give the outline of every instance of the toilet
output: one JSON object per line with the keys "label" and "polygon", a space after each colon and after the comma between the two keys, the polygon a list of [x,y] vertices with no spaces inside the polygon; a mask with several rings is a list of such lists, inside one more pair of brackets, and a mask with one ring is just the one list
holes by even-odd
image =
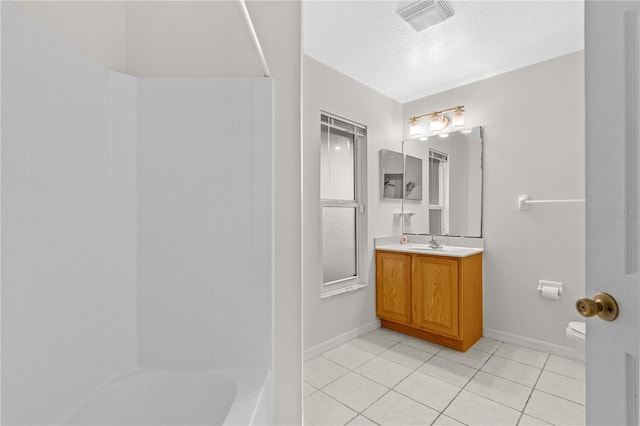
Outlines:
{"label": "toilet", "polygon": [[576,357],[581,360],[585,359],[586,328],[586,322],[576,321],[574,322],[570,322],[566,328],[566,336],[569,347],[573,350]]}

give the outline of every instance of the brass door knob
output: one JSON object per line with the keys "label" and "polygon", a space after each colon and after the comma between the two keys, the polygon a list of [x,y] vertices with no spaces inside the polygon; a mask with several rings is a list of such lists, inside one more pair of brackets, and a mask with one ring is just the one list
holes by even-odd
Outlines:
{"label": "brass door knob", "polygon": [[602,319],[608,321],[612,321],[617,318],[619,311],[616,300],[608,294],[604,293],[598,293],[592,297],[594,298],[582,298],[577,300],[576,304],[576,308],[579,314],[585,317],[589,317],[597,315]]}

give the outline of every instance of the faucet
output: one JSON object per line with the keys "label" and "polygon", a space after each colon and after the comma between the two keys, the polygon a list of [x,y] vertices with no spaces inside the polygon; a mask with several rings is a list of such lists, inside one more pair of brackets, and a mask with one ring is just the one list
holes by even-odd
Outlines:
{"label": "faucet", "polygon": [[437,240],[435,235],[432,235],[429,244],[428,244],[430,248],[435,249],[440,249],[444,247],[437,241]]}

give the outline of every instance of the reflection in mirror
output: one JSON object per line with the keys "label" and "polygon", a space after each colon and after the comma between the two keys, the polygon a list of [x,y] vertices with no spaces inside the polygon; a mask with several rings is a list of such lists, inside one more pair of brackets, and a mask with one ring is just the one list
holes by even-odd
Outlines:
{"label": "reflection in mirror", "polygon": [[[425,197],[412,198],[407,195],[403,203],[403,213],[414,213],[406,217],[403,226],[403,234],[422,234],[473,237],[481,237],[482,205],[482,127],[474,127],[470,133],[450,132],[448,137],[431,136],[427,141],[408,140],[403,143],[403,151],[407,158],[413,157],[421,161],[420,172],[424,177]],[[409,181],[409,162],[407,162],[407,181]]]}
{"label": "reflection in mirror", "polygon": [[405,198],[411,200],[422,200],[422,194],[423,190],[422,181],[422,159],[407,155],[405,158]]}
{"label": "reflection in mirror", "polygon": [[380,149],[380,175],[382,179],[381,186],[381,197],[389,199],[402,199],[403,193],[404,181],[403,166],[404,168],[403,154],[398,152],[384,149]]}

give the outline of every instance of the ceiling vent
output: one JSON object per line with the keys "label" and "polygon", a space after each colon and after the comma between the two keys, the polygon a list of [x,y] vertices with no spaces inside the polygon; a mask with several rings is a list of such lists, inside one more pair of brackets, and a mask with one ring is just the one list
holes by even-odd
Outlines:
{"label": "ceiling vent", "polygon": [[419,0],[397,9],[396,13],[417,31],[421,31],[429,27],[444,21],[455,14],[449,2],[442,0]]}

